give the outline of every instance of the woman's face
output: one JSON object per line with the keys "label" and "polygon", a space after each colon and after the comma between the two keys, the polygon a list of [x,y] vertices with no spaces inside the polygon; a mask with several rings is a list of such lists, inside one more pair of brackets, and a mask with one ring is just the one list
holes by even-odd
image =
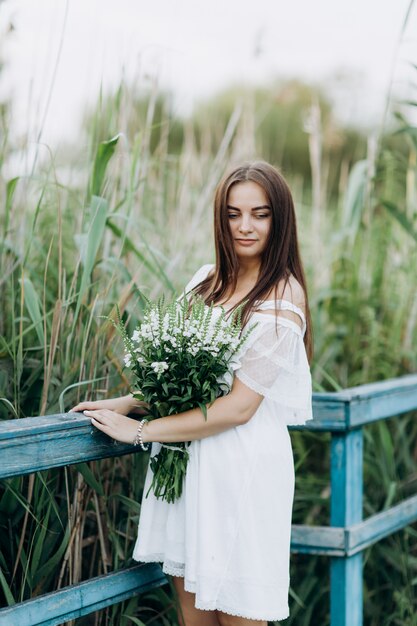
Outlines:
{"label": "woman's face", "polygon": [[262,187],[253,181],[245,181],[233,185],[229,191],[227,205],[229,223],[237,256],[243,259],[256,258],[260,256],[266,244],[272,223],[272,211],[266,195]]}

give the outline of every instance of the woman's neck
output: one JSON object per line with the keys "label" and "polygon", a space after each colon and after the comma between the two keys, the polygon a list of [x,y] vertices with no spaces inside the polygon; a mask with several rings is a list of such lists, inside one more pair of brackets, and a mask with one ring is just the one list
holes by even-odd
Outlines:
{"label": "woman's neck", "polygon": [[238,281],[251,282],[251,281],[256,282],[258,278],[260,269],[260,263],[258,259],[239,259]]}
{"label": "woman's neck", "polygon": [[221,304],[230,303],[232,306],[245,297],[254,287],[258,280],[260,268],[260,263],[253,260],[244,260],[243,262],[239,261],[239,267],[236,286],[233,293],[230,292],[230,286],[223,298]]}

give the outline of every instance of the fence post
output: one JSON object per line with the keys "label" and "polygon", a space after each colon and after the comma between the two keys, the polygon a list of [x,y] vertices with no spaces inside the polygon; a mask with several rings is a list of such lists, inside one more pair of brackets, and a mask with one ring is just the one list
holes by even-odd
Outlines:
{"label": "fence post", "polygon": [[[345,527],[362,520],[363,478],[363,435],[362,428],[340,433],[332,432],[331,447],[331,526]],[[330,619],[331,626],[363,626],[363,554],[360,552],[352,556],[346,557],[333,556],[330,560]]]}

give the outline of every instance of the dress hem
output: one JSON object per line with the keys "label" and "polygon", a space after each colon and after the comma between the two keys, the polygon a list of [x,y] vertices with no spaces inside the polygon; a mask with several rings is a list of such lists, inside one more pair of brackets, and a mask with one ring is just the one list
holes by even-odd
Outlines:
{"label": "dress hem", "polygon": [[[229,607],[217,602],[207,603],[202,603],[195,599],[195,608],[200,610],[209,611],[218,610],[222,612],[233,616],[262,621],[273,621],[286,619],[290,615],[288,606],[279,614],[272,614],[259,616],[253,612],[249,612],[243,613],[232,607]],[[174,576],[178,576],[184,578],[184,590],[195,594],[195,592],[193,585],[189,583],[185,577],[184,570],[185,567],[182,563],[180,567],[172,567],[164,562],[164,557],[159,554],[155,555],[143,555],[140,557],[133,557],[135,561],[148,562],[157,562],[162,563],[162,571],[166,574]]]}

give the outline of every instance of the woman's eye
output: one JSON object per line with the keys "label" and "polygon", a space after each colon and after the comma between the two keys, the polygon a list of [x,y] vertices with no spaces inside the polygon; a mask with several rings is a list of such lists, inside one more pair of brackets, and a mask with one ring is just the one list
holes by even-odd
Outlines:
{"label": "woman's eye", "polygon": [[258,214],[257,217],[260,218],[265,218],[269,217],[269,214]]}
{"label": "woman's eye", "polygon": [[231,219],[233,219],[239,216],[237,214],[233,214],[229,213],[228,217]]}

